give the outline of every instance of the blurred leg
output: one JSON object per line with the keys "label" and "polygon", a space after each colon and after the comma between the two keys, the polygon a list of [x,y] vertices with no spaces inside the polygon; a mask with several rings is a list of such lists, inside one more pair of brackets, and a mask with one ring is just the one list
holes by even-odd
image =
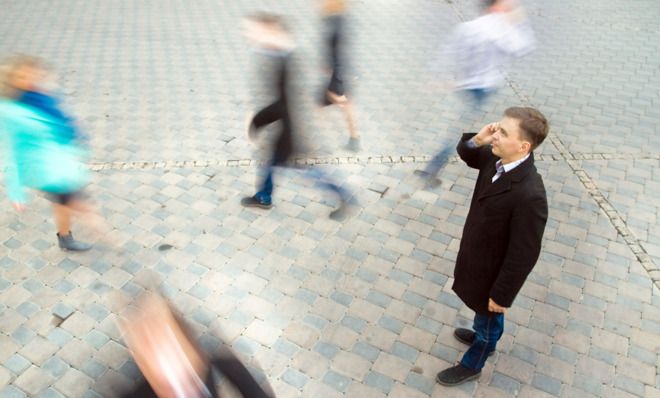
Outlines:
{"label": "blurred leg", "polygon": [[274,167],[271,165],[266,168],[264,174],[264,178],[259,191],[253,196],[261,202],[265,204],[272,204],[273,183],[273,179]]}
{"label": "blurred leg", "polygon": [[57,231],[61,236],[68,235],[70,231],[71,217],[71,212],[68,206],[60,204],[54,203],[53,204],[54,220]]}
{"label": "blurred leg", "polygon": [[359,139],[359,135],[356,128],[355,119],[354,107],[350,101],[346,100],[342,107],[346,118],[349,130],[350,137],[354,139]]}
{"label": "blurred leg", "polygon": [[450,157],[454,150],[454,146],[446,142],[441,149],[432,159],[429,163],[424,171],[426,173],[426,177],[431,178],[435,178],[440,170],[448,161]]}
{"label": "blurred leg", "polygon": [[58,244],[61,249],[73,251],[85,251],[90,249],[91,245],[84,243],[75,240],[70,230],[71,222],[73,211],[69,204],[63,205],[65,204],[53,203],[54,212],[54,216],[57,230]]}
{"label": "blurred leg", "polygon": [[71,214],[75,214],[79,218],[91,229],[93,233],[101,237],[105,236],[110,232],[110,228],[107,224],[105,220],[88,201],[84,200],[85,199],[73,198],[67,205]]}

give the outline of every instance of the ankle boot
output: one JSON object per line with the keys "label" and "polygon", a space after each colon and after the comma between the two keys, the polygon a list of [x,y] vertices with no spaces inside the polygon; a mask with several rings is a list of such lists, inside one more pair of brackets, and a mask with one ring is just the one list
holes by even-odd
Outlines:
{"label": "ankle boot", "polygon": [[91,249],[92,245],[78,241],[74,239],[70,231],[68,235],[61,235],[57,233],[59,247],[64,250],[75,251],[86,251]]}

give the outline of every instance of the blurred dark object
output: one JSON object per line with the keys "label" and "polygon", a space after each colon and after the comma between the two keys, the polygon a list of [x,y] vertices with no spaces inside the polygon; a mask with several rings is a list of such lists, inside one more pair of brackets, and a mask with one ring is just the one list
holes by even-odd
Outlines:
{"label": "blurred dark object", "polygon": [[213,353],[207,353],[202,350],[184,322],[163,298],[153,293],[146,293],[120,322],[120,328],[124,334],[125,341],[144,379],[137,387],[129,391],[119,392],[118,397],[204,398],[218,397],[216,376],[214,370],[222,374],[245,398],[273,398],[257,382],[237,357],[228,349],[224,347]]}

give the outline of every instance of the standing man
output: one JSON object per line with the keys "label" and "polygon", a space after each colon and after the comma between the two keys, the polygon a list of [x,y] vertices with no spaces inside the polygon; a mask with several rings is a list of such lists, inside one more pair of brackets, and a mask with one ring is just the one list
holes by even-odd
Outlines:
{"label": "standing man", "polygon": [[441,385],[453,386],[478,378],[488,356],[494,351],[503,331],[504,314],[511,305],[539,257],[542,239],[548,215],[547,199],[543,182],[534,165],[533,150],[539,146],[548,134],[548,124],[546,118],[536,109],[525,107],[513,107],[506,110],[501,122],[488,124],[477,134],[464,134],[457,147],[458,154],[469,167],[478,169],[479,173],[462,237],[455,267],[453,289],[465,304],[475,312],[473,331],[460,328],[455,330],[454,335],[458,340],[470,346],[458,365],[441,371],[436,378]]}

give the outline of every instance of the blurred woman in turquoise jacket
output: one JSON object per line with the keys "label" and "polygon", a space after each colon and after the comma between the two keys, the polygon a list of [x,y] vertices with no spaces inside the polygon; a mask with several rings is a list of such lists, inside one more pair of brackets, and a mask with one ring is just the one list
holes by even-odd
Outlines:
{"label": "blurred woman in turquoise jacket", "polygon": [[24,211],[27,200],[27,188],[38,190],[52,202],[59,246],[64,250],[83,251],[90,249],[91,245],[76,241],[69,230],[73,214],[84,216],[95,217],[90,207],[84,199],[83,190],[88,181],[88,174],[83,161],[87,151],[82,143],[83,138],[76,127],[74,121],[61,111],[57,98],[46,92],[44,86],[48,73],[42,62],[36,58],[25,56],[17,56],[6,65],[2,78],[2,90],[0,98],[0,140],[4,149],[5,177],[8,197],[17,211]]}

